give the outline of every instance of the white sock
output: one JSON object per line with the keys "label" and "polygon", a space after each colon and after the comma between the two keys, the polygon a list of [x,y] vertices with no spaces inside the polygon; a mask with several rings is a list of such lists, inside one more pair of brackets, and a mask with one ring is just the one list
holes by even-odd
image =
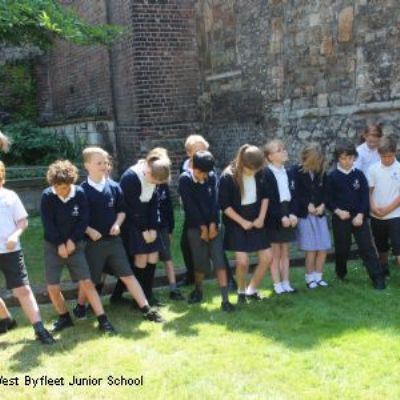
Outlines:
{"label": "white sock", "polygon": [[284,293],[285,291],[282,286],[282,283],[280,282],[276,283],[274,283],[274,289],[275,293],[280,294]]}
{"label": "white sock", "polygon": [[314,273],[307,273],[309,274],[305,274],[305,281],[307,284],[315,280],[314,275]]}
{"label": "white sock", "polygon": [[246,290],[242,290],[238,289],[238,293],[237,291],[238,295],[242,294],[246,294]]}
{"label": "white sock", "polygon": [[319,272],[315,272],[313,273],[314,277],[314,279],[317,283],[318,282],[322,279],[322,276],[323,274]]}
{"label": "white sock", "polygon": [[250,296],[254,294],[255,293],[257,293],[257,290],[253,287],[250,285],[249,285],[246,290],[246,295],[249,295]]}

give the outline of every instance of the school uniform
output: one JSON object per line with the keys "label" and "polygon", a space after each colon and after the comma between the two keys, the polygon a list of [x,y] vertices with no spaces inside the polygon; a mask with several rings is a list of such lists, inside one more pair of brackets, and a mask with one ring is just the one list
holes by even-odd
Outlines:
{"label": "school uniform", "polygon": [[148,183],[145,179],[144,174],[144,162],[140,161],[125,171],[121,177],[120,181],[120,185],[124,194],[127,215],[125,223],[122,226],[122,235],[128,255],[132,257],[137,254],[148,254],[159,251],[161,246],[159,235],[153,243],[146,243],[143,237],[143,232],[149,230],[157,230],[157,202],[156,185]]}
{"label": "school uniform", "polygon": [[289,178],[286,170],[284,167],[278,168],[270,165],[263,169],[264,179],[264,184],[268,191],[269,195],[269,200],[268,209],[265,222],[265,227],[267,234],[267,236],[271,243],[282,243],[291,242],[296,239],[295,229],[292,227],[284,228],[281,221],[283,217],[287,217],[291,214],[295,215],[293,198],[289,184]]}
{"label": "school uniform", "polygon": [[[370,188],[374,188],[372,198],[375,204],[379,207],[385,207],[391,203],[400,196],[400,163],[396,160],[391,166],[385,166],[380,161],[371,166],[368,172],[368,183]],[[377,248],[380,253],[387,253],[391,247],[395,256],[400,256],[400,206],[390,213],[382,217],[375,215],[371,210],[371,227]],[[391,245],[389,247],[389,240]]]}
{"label": "school uniform", "polygon": [[[253,221],[258,218],[262,200],[268,198],[264,183],[263,173],[259,172],[252,177],[244,177],[244,194],[242,197],[239,187],[234,180],[233,175],[227,171],[220,177],[219,188],[219,203],[220,207],[223,211],[230,207],[237,213],[246,220]],[[225,226],[224,249],[239,252],[250,252],[262,250],[269,248],[270,244],[267,238],[266,232],[264,228],[253,228],[249,230],[245,230],[237,223],[223,213],[223,221]]]}
{"label": "school uniform", "polygon": [[[214,172],[210,172],[206,181],[200,182],[194,177],[192,171],[187,171],[180,175],[179,181],[178,190],[181,197],[185,214],[185,218],[187,230],[187,236],[189,245],[193,258],[194,267],[195,271],[205,273],[209,272],[211,266],[210,261],[214,269],[224,269],[225,267],[222,238],[219,221],[219,210],[217,200],[217,180]],[[200,236],[201,235],[200,226],[208,226],[213,223],[215,224],[218,230],[218,235],[214,239],[207,242],[202,240]]]}
{"label": "school uniform", "polygon": [[87,244],[85,252],[91,273],[92,281],[96,284],[100,284],[102,274],[107,266],[107,272],[119,277],[129,276],[133,275],[121,238],[117,236],[110,235],[110,231],[117,218],[118,213],[125,212],[126,210],[122,191],[119,184],[109,179],[104,179],[99,183],[93,182],[89,177],[81,186],[85,193],[88,201],[89,211],[89,226],[99,232],[102,236],[99,240],[94,241],[87,237]]}
{"label": "school uniform", "polygon": [[[367,220],[369,212],[369,193],[368,184],[365,175],[359,170],[354,168],[349,171],[342,170],[339,166],[328,174],[327,180],[326,203],[329,210],[333,213],[336,208],[350,212],[350,219],[343,221],[335,214],[332,215],[332,224],[335,247],[335,253],[336,273],[339,278],[344,278],[347,272],[347,262],[349,255],[351,243],[351,235],[354,235],[360,255],[367,269],[369,276],[375,282],[377,279],[381,279],[383,271],[379,261],[377,253],[372,241],[371,232]],[[364,214],[363,224],[359,227],[354,227],[351,220],[359,213]]]}
{"label": "school uniform", "polygon": [[173,207],[168,183],[161,185],[157,185],[156,189],[158,206],[157,209],[158,214],[157,217],[157,228],[160,236],[161,242],[161,248],[159,254],[160,260],[164,262],[172,260],[170,245],[171,246],[170,240],[170,236],[174,229],[175,224]]}
{"label": "school uniform", "polygon": [[19,197],[14,191],[1,187],[0,192],[0,269],[4,273],[7,289],[11,290],[22,286],[29,285],[28,275],[20,242],[19,239],[14,250],[8,250],[6,246],[9,236],[15,232],[17,228],[17,222],[28,217],[28,215]]}
{"label": "school uniform", "polygon": [[373,164],[380,162],[380,157],[377,148],[371,149],[367,146],[366,141],[356,148],[358,156],[357,157],[354,164],[354,167],[362,171],[366,176],[369,169]]}
{"label": "school uniform", "polygon": [[[47,285],[54,285],[59,284],[63,266],[67,265],[72,279],[77,281],[86,279],[90,279],[90,272],[84,252],[86,246],[85,233],[89,220],[89,213],[87,199],[82,188],[71,184],[71,191],[67,198],[62,198],[57,195],[53,187],[49,187],[43,191],[40,205],[41,215],[44,231],[44,254]],[[74,242],[76,249],[68,258],[64,259],[58,255],[58,246],[66,243],[69,239]]]}
{"label": "school uniform", "polygon": [[293,196],[293,209],[294,213],[298,218],[298,223],[296,231],[298,248],[304,251],[326,251],[331,247],[331,243],[329,230],[325,213],[317,216],[308,213],[308,207],[310,203],[317,207],[325,203],[326,179],[326,174],[306,172],[302,171],[302,165],[294,165],[288,173]]}

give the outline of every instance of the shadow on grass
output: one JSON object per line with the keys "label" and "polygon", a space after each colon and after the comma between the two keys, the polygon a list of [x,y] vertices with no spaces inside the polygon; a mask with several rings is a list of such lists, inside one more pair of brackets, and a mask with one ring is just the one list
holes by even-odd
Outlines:
{"label": "shadow on grass", "polygon": [[[41,358],[43,354],[50,355],[55,355],[59,353],[72,352],[76,346],[88,343],[87,351],[90,352],[90,342],[99,338],[109,340],[116,338],[132,339],[136,341],[147,337],[149,333],[142,329],[142,324],[152,324],[144,320],[140,312],[128,306],[115,308],[108,305],[106,300],[105,310],[110,320],[117,331],[116,335],[109,335],[101,333],[97,327],[98,324],[95,316],[89,318],[81,321],[74,320],[74,327],[67,328],[54,336],[56,340],[55,344],[51,346],[43,345],[34,339],[33,330],[30,337],[12,342],[2,337],[0,339],[0,350],[6,350],[13,351],[9,347],[24,344],[21,348],[13,354],[10,369],[13,371],[20,373],[28,372],[41,364]],[[48,321],[52,318],[57,318],[53,313],[51,317],[50,305],[42,312],[44,321]],[[18,320],[24,320],[22,312],[18,311]],[[101,362],[101,354],[99,354],[99,362]],[[130,321],[126,321],[129,317]]]}
{"label": "shadow on grass", "polygon": [[[262,301],[244,305],[236,312],[227,314],[217,309],[220,300],[214,285],[207,285],[205,304],[192,306],[176,304],[169,307],[173,311],[181,314],[163,326],[165,331],[173,331],[177,336],[195,336],[199,334],[199,324],[222,325],[229,331],[260,335],[295,350],[304,350],[319,345],[325,341],[359,330],[388,330],[399,333],[400,323],[400,303],[399,288],[400,274],[396,270],[389,282],[388,289],[384,291],[377,291],[373,289],[364,269],[356,262],[349,268],[349,282],[342,282],[335,279],[332,270],[328,270],[326,276],[330,283],[330,287],[311,290],[305,288],[302,271],[293,271],[293,281],[300,290],[295,294],[275,295],[270,291],[260,290],[267,297]],[[236,295],[230,294],[231,302],[236,301]]]}

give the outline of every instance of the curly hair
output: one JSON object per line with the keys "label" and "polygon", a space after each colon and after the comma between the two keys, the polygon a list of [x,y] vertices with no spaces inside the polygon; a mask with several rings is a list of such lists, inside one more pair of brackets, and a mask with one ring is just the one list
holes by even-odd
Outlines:
{"label": "curly hair", "polygon": [[55,185],[64,184],[72,184],[76,182],[78,178],[78,170],[76,166],[72,164],[69,160],[57,160],[49,166],[46,177],[48,182],[51,186]]}

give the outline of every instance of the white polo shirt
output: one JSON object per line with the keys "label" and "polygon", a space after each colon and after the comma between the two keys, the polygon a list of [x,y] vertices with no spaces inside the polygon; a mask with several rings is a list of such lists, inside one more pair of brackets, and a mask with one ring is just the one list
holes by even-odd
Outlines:
{"label": "white polo shirt", "polygon": [[253,175],[249,176],[245,175],[244,174],[242,178],[243,182],[243,187],[244,191],[243,195],[241,199],[241,205],[248,205],[253,204],[257,202],[257,192],[255,176]]}
{"label": "white polo shirt", "polygon": [[355,161],[354,166],[355,167],[360,170],[367,176],[368,170],[371,166],[377,162],[380,162],[380,157],[377,149],[370,149],[365,142],[360,145],[357,148],[358,157]]}
{"label": "white polo shirt", "polygon": [[280,202],[289,201],[291,201],[291,193],[290,193],[288,177],[286,170],[283,166],[279,167],[276,167],[270,164],[269,163],[269,167],[273,173],[277,181],[279,194],[280,198]]}
{"label": "white polo shirt", "polygon": [[[376,163],[369,168],[367,176],[369,187],[374,187],[374,190],[372,194],[372,198],[378,207],[385,207],[394,201],[400,194],[400,163],[396,160],[391,166],[387,167],[380,162]],[[390,219],[400,217],[400,206],[384,217],[375,216],[372,212],[371,214],[374,218],[383,219]]]}
{"label": "white polo shirt", "polygon": [[9,236],[16,231],[16,225],[18,221],[27,217],[28,215],[22,203],[17,194],[13,191],[4,188],[0,188],[0,254],[8,253],[17,251],[21,249],[20,241],[18,241],[16,248],[11,251],[7,250],[6,246]]}

